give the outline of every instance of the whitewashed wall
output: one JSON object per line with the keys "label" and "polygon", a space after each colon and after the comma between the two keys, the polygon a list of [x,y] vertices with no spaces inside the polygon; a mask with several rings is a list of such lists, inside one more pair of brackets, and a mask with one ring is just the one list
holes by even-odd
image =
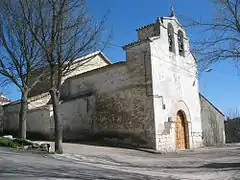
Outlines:
{"label": "whitewashed wall", "polygon": [[[159,38],[157,38],[151,42],[151,52],[152,74],[153,84],[154,106],[156,133],[156,139],[157,149],[163,151],[176,151],[176,146],[175,123],[177,112],[184,109],[189,125],[190,148],[197,148],[202,146],[201,137],[202,131],[201,124],[200,107],[198,85],[196,74],[196,68],[195,61],[189,50],[189,42],[185,35],[184,43],[185,49],[185,57],[180,56],[178,52],[177,33],[180,28],[184,32],[179,25],[176,20],[167,18],[163,20],[161,27],[161,33]],[[169,51],[167,27],[169,22],[173,25],[175,32],[175,44],[176,54]],[[162,108],[165,103],[166,109]]]}

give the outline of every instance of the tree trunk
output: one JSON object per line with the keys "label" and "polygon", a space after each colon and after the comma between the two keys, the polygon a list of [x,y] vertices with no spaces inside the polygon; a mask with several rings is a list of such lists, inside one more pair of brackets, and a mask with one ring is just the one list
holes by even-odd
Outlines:
{"label": "tree trunk", "polygon": [[21,102],[20,106],[19,119],[19,138],[24,139],[26,139],[27,123],[27,114],[28,104],[27,99],[28,95],[28,91],[23,91],[25,92],[22,92]]}
{"label": "tree trunk", "polygon": [[54,116],[55,132],[55,152],[59,154],[63,153],[62,143],[63,135],[63,125],[62,120],[60,116],[60,112],[59,99],[59,94],[58,92],[54,87],[51,91],[50,89],[51,100],[52,98],[53,112]]}

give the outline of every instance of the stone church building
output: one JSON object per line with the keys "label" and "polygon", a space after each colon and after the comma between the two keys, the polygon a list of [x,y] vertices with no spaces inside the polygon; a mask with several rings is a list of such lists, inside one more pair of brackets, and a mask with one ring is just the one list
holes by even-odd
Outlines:
{"label": "stone church building", "polygon": [[[199,92],[197,73],[196,60],[190,50],[189,44],[189,40],[183,28],[173,13],[170,16],[157,18],[155,22],[137,29],[137,41],[124,46],[123,48],[126,52],[126,61],[113,64],[108,59],[102,52],[96,52],[76,60],[74,66],[76,66],[75,70],[63,78],[61,93],[61,115],[64,125],[64,140],[69,141],[73,141],[90,140],[96,138],[114,138],[131,145],[150,148],[160,151],[173,151],[185,149],[199,148],[205,145],[225,144],[224,119],[224,115],[204,97]],[[31,137],[37,136],[43,139],[53,139],[54,127],[52,108],[50,103],[49,88],[46,82],[41,82],[30,92],[27,123],[28,135]],[[3,106],[3,129],[4,133],[13,133],[17,131],[18,125],[18,120],[19,102],[17,101]],[[210,140],[214,133],[219,139]],[[203,105],[208,108],[200,108]]]}

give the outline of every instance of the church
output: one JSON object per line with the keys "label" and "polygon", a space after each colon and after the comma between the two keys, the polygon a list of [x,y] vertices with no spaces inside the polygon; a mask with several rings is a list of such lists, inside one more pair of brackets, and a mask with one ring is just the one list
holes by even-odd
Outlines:
{"label": "church", "polygon": [[[103,139],[110,138],[118,139],[120,142],[139,147],[149,148],[164,152],[171,152],[179,150],[199,148],[208,145],[225,144],[224,119],[224,114],[215,107],[212,103],[199,93],[197,74],[197,62],[190,50],[189,44],[189,40],[186,33],[173,12],[170,16],[157,18],[153,23],[137,29],[137,41],[128,44],[123,47],[126,53],[126,61],[112,64],[110,60],[101,52],[96,52],[80,58],[72,66],[76,66],[75,70],[63,78],[61,93],[61,115],[64,125],[64,141],[90,141],[95,138]],[[38,136],[42,139],[52,140],[54,133],[54,125],[52,107],[50,101],[49,88],[46,82],[41,82],[31,90],[29,99],[27,127],[28,131],[28,137]],[[3,106],[3,132],[13,134],[17,131],[18,123],[19,101],[16,101]],[[83,67],[78,64],[85,62]]]}

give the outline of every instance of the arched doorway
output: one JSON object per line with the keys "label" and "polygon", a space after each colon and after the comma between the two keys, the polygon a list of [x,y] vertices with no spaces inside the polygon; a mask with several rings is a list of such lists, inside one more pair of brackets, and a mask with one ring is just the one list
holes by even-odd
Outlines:
{"label": "arched doorway", "polygon": [[185,113],[181,110],[177,112],[176,125],[175,123],[176,131],[176,149],[189,149],[189,136],[188,121],[187,121]]}

